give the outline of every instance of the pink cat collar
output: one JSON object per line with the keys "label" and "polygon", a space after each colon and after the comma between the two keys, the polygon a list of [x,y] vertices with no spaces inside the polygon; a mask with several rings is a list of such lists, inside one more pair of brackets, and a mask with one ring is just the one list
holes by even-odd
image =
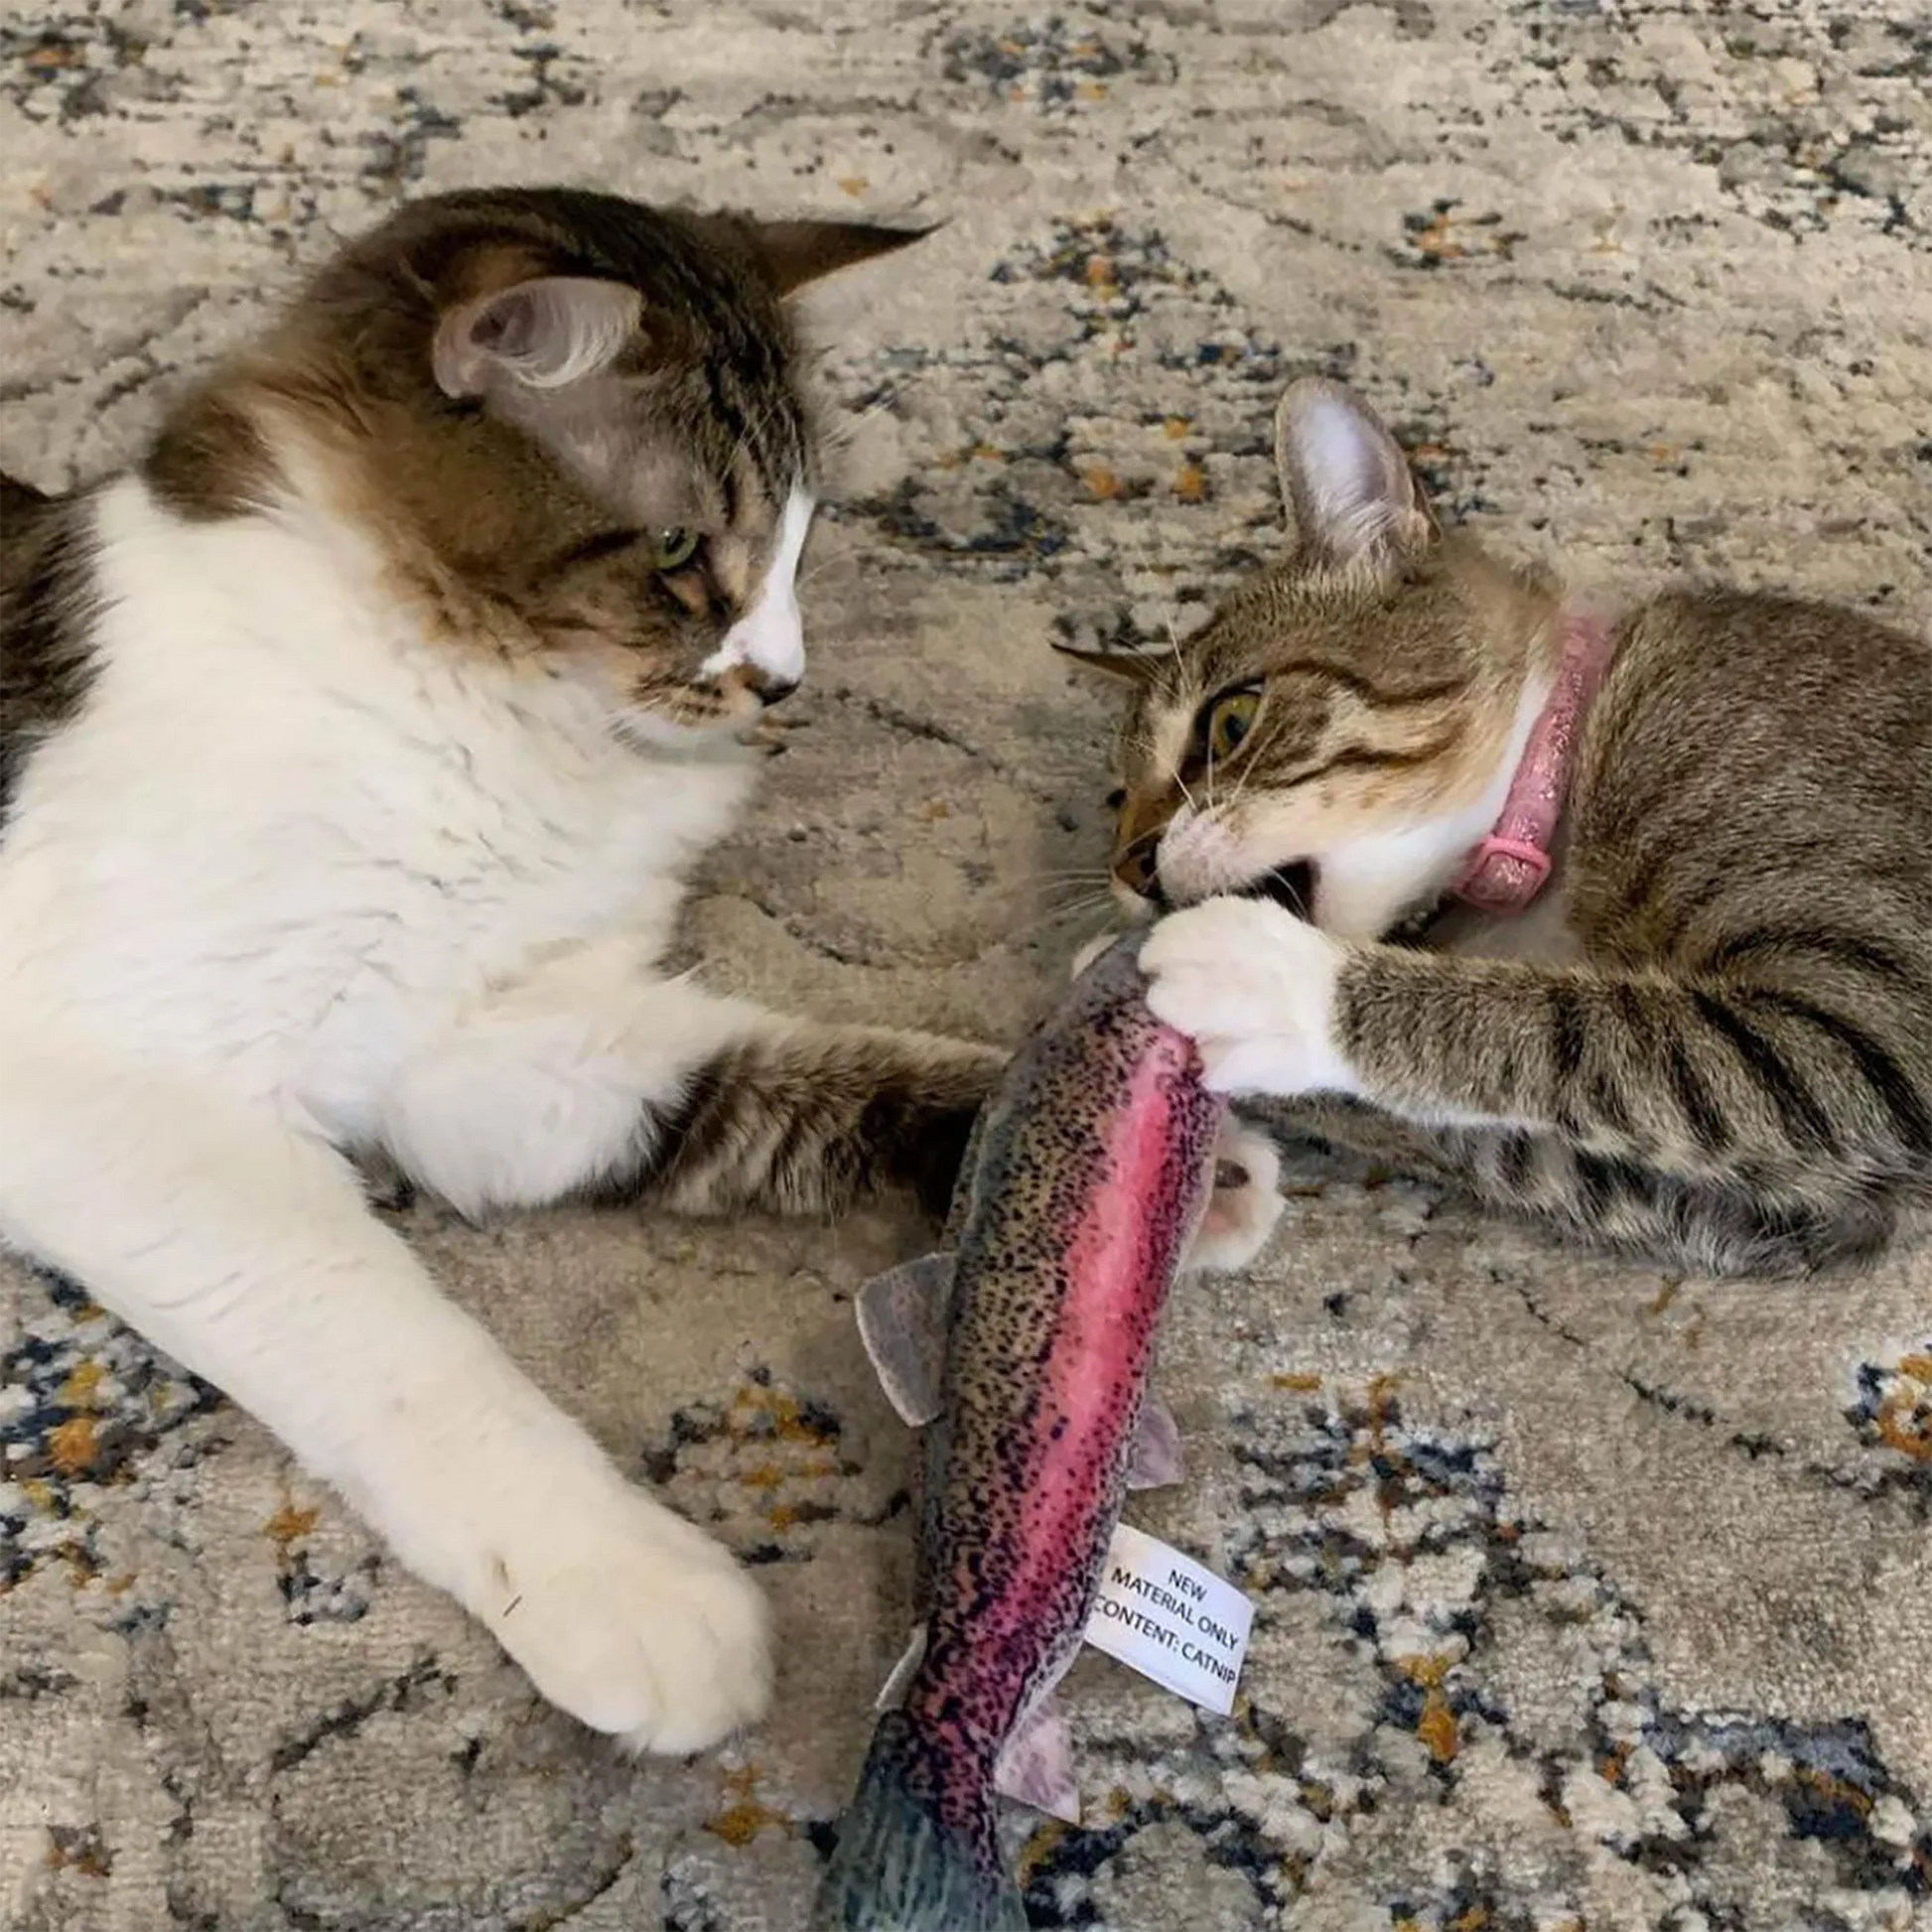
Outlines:
{"label": "pink cat collar", "polygon": [[1566,620],[1564,648],[1553,689],[1532,728],[1504,803],[1491,833],[1473,849],[1449,896],[1478,910],[1498,916],[1520,913],[1532,902],[1549,878],[1553,864],[1551,850],[1567,797],[1576,751],[1587,713],[1613,653],[1611,625],[1600,617],[1573,614]]}

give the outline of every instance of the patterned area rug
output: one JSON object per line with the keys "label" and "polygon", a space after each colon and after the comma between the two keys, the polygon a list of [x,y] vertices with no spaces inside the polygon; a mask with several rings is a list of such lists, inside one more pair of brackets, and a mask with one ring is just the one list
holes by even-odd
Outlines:
{"label": "patterned area rug", "polygon": [[[1176,0],[1033,12],[1011,0],[548,4],[546,0],[54,0],[4,16],[0,459],[47,485],[118,463],[180,380],[248,328],[291,273],[410,191],[506,178],[575,180],[667,200],[950,218],[920,249],[825,293],[818,325],[843,453],[806,592],[817,649],[793,750],[693,910],[689,938],[716,978],[793,1006],[1013,1035],[1083,931],[1050,882],[1101,854],[1106,708],[1045,649],[1056,629],[1161,634],[1279,542],[1266,420],[1290,371],[1345,372],[1397,423],[1452,514],[1614,587],[1685,569],[1833,594],[1932,621],[1932,20],[1910,0],[1707,5],[1579,0]],[[1133,1519],[1241,1581],[1258,1612],[1236,1715],[1210,1720],[1092,1653],[1071,1680],[1088,1827],[1012,1820],[1035,1925],[1363,1932],[1904,1932],[1932,1916],[1932,1242],[1856,1284],[1724,1288],[1565,1254],[1397,1180],[1302,1162],[1281,1239],[1256,1271],[1179,1297],[1159,1376],[1187,1440],[1187,1485],[1135,1503]],[[906,1621],[911,1446],[870,1384],[851,1319],[854,1286],[913,1238],[889,1214],[831,1229],[562,1215],[478,1231],[418,1205],[403,1217],[443,1280],[624,1463],[760,1565],[782,1632],[782,1699],[759,1733],[690,1763],[633,1763],[552,1712],[450,1603],[413,1582],[252,1423],[59,1283],[0,1270],[0,1923],[29,1932],[795,1927]]]}

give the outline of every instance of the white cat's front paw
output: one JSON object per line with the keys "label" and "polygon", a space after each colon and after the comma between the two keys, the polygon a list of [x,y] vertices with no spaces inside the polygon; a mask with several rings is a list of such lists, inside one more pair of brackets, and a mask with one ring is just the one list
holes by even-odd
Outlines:
{"label": "white cat's front paw", "polygon": [[596,1729],[615,1734],[632,1749],[674,1754],[700,1750],[762,1716],[769,1703],[772,1673],[764,1599],[747,1575],[716,1541],[615,1476],[593,1496],[553,1498],[546,1521],[498,1545],[501,1600],[478,1606],[483,1619],[545,1697]]}
{"label": "white cat's front paw", "polygon": [[1334,997],[1344,949],[1337,941],[1272,901],[1219,897],[1164,917],[1142,948],[1139,964],[1149,979],[1148,1005],[1160,1020],[1196,1039],[1209,1087],[1218,1092],[1294,1095],[1314,1091],[1356,1092],[1359,1084],[1334,1039]]}
{"label": "white cat's front paw", "polygon": [[1186,1269],[1231,1272],[1243,1268],[1257,1256],[1271,1236],[1285,1206],[1279,1191],[1280,1158],[1271,1139],[1230,1116],[1223,1121],[1215,1148],[1216,1177],[1211,1197],[1184,1262]]}

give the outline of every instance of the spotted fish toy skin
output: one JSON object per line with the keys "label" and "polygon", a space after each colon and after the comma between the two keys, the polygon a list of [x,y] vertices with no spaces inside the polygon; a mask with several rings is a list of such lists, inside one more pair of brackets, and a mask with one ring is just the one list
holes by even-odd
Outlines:
{"label": "spotted fish toy skin", "polygon": [[1133,934],[1093,962],[1018,1056],[982,1117],[954,1208],[957,1248],[949,1279],[929,1261],[872,1289],[943,1298],[943,1365],[926,1441],[919,1572],[924,1638],[893,1685],[900,1701],[882,1717],[810,1920],[811,1932],[1005,1932],[1026,1926],[1023,1902],[999,1855],[996,1791],[1081,1642],[1144,1425],[1148,1376],[1162,1308],[1209,1195],[1220,1106],[1203,1088],[1194,1046],[1147,1011]]}

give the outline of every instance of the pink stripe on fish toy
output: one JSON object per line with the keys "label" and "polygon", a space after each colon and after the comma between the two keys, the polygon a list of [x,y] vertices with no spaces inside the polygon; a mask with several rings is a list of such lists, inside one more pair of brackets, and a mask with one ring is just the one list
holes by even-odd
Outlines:
{"label": "pink stripe on fish toy", "polygon": [[811,1932],[1024,1932],[1025,1908],[997,1847],[997,1790],[1007,1788],[1062,1812],[1072,1793],[1064,1730],[1049,1694],[1078,1651],[1126,1487],[1175,1470],[1173,1423],[1146,1396],[1156,1331],[1169,1291],[1209,1197],[1220,1107],[1202,1086],[1194,1046],[1147,1011],[1132,935],[1086,969],[1052,1018],[1023,1048],[982,1117],[955,1199],[956,1256],[916,1262],[869,1285],[861,1299],[861,1326],[889,1392],[906,1419],[927,1424],[919,1571],[921,1633],[881,1699],[887,1704],[810,1918]]}

